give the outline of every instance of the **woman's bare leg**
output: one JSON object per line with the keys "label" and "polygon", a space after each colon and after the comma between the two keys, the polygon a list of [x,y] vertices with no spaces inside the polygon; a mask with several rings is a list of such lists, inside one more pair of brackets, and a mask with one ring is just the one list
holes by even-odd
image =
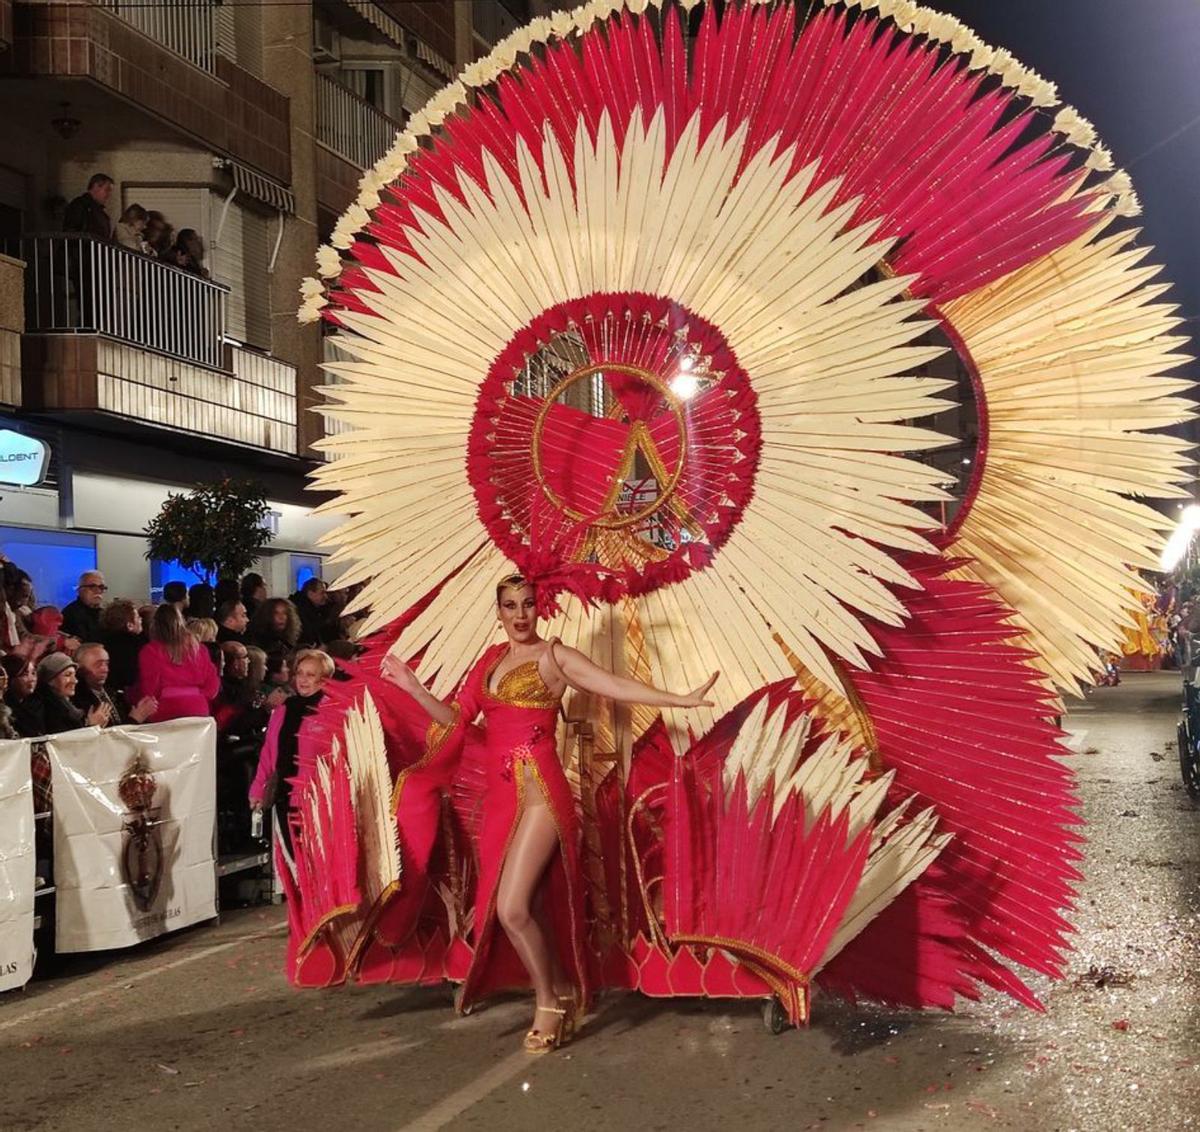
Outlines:
{"label": "woman's bare leg", "polygon": [[[525,807],[509,848],[497,890],[497,917],[531,978],[539,1012],[556,1007],[555,968],[548,939],[533,911],[534,896],[547,867],[558,847],[558,835],[553,816],[536,783],[527,775],[525,794]],[[534,1020],[539,1030],[550,1030],[553,1018],[544,1014]]]}

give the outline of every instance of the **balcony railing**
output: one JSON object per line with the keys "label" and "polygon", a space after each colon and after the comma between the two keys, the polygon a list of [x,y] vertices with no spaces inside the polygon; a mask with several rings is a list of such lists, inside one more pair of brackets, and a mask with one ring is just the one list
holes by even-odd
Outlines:
{"label": "balcony railing", "polygon": [[349,89],[328,76],[317,73],[317,140],[350,163],[362,169],[371,167],[384,156],[401,129],[401,125]]}
{"label": "balcony railing", "polygon": [[213,369],[224,369],[227,288],[157,260],[81,234],[32,235],[10,242],[2,250],[25,261],[25,317],[27,333],[66,334],[97,334]]}
{"label": "balcony railing", "polygon": [[98,4],[158,43],[206,71],[215,72],[217,3],[213,0],[160,0],[152,4],[143,0],[97,0]]}

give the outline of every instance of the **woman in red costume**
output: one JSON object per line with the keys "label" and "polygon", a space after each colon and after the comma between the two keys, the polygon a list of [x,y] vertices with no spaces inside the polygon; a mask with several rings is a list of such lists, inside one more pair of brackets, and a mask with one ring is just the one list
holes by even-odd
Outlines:
{"label": "woman in red costume", "polygon": [[430,694],[407,665],[391,657],[383,664],[384,675],[416,699],[432,718],[425,762],[427,766],[483,712],[485,722],[488,786],[478,843],[479,868],[474,925],[474,954],[460,998],[463,1007],[520,979],[522,967],[537,996],[533,1025],[524,1038],[525,1050],[542,1053],[556,1048],[572,1035],[576,1014],[588,1001],[577,821],[573,797],[559,760],[554,728],[559,704],[568,686],[620,702],[682,708],[702,706],[717,674],[701,687],[681,696],[603,670],[578,651],[538,635],[535,591],[522,575],[509,575],[497,585],[498,614],[509,642],[489,648],[473,669],[450,705]]}

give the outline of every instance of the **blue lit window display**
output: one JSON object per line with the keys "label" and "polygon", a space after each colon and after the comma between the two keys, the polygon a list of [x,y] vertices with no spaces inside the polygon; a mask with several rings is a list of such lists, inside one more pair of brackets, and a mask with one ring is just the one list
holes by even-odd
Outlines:
{"label": "blue lit window display", "polygon": [[151,559],[151,601],[157,604],[162,601],[162,591],[164,586],[171,581],[180,581],[189,587],[207,580],[204,576],[185,567],[177,561],[170,561]]}
{"label": "blue lit window display", "polygon": [[80,533],[0,525],[0,548],[9,560],[30,575],[38,603],[55,605],[60,608],[76,599],[78,579],[82,573],[98,568],[95,536]]}
{"label": "blue lit window display", "polygon": [[322,557],[314,555],[308,555],[292,554],[290,561],[294,588],[292,592],[298,592],[307,580],[313,577],[322,578]]}

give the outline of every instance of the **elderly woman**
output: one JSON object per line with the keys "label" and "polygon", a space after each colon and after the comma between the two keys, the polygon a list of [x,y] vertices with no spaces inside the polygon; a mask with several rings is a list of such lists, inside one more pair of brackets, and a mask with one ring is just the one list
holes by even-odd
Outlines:
{"label": "elderly woman", "polygon": [[272,712],[254,780],[249,792],[252,807],[257,810],[273,809],[284,843],[290,855],[292,845],[288,817],[292,788],[299,771],[298,751],[301,728],[305,720],[315,712],[323,697],[325,682],[334,675],[335,665],[331,657],[321,650],[308,649],[298,653],[295,660],[295,694]]}

